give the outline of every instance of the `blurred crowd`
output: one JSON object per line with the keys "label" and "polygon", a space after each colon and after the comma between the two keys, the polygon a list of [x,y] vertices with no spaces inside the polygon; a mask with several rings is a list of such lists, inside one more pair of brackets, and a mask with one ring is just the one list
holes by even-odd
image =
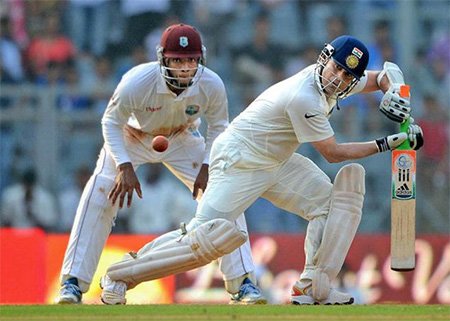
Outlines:
{"label": "blurred crowd", "polygon": [[[100,118],[114,89],[123,74],[133,66],[156,59],[156,46],[165,27],[178,21],[195,25],[202,34],[207,50],[207,65],[221,76],[228,91],[230,120],[240,113],[263,89],[313,63],[324,44],[341,34],[352,34],[367,44],[370,52],[369,69],[381,69],[385,60],[397,62],[403,68],[412,88],[413,115],[424,130],[426,143],[419,153],[418,190],[418,232],[449,232],[449,199],[450,29],[449,22],[450,4],[447,0],[423,1],[406,1],[418,12],[416,27],[410,35],[413,44],[412,61],[401,61],[402,40],[399,36],[399,7],[403,1],[375,0],[302,0],[0,0],[0,196],[0,222],[2,226],[24,227],[37,226],[50,231],[65,232],[70,230],[82,189],[90,175],[101,143]],[[195,211],[196,204],[188,190],[173,179],[164,167],[153,165],[144,166],[139,172],[145,198],[141,200],[135,199],[132,208],[120,212],[114,233],[156,233],[166,231],[189,219]],[[398,127],[378,112],[380,93],[347,99],[331,119],[340,141],[373,139],[396,131]],[[368,232],[387,232],[389,228],[390,155],[378,155],[362,162],[367,171],[367,193],[361,230]],[[306,223],[292,214],[284,213],[261,198],[247,212],[249,231],[304,233]],[[34,140],[39,121],[57,130],[50,134],[58,139],[58,163],[40,163],[35,156],[37,145]],[[327,164],[310,146],[303,146],[300,151],[311,158],[332,177],[341,165]],[[56,181],[44,182],[38,177],[43,167],[54,174]],[[48,108],[57,110],[56,119],[47,113]]]}

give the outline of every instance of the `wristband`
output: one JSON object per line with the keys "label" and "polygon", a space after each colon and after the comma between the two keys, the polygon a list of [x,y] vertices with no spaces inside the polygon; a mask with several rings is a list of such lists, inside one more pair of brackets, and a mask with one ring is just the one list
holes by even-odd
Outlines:
{"label": "wristband", "polygon": [[375,140],[376,144],[377,144],[378,152],[384,152],[390,150],[390,148],[388,142],[387,137],[383,137]]}

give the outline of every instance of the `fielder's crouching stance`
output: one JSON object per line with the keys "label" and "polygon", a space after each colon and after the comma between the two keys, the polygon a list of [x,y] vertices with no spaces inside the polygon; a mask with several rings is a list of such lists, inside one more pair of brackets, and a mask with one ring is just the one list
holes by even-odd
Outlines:
{"label": "fielder's crouching stance", "polygon": [[[162,35],[157,51],[158,61],[143,63],[129,70],[120,81],[102,117],[102,127],[105,143],[99,156],[95,171],[85,188],[80,200],[61,270],[61,288],[57,303],[62,304],[77,304],[82,302],[82,295],[88,291],[98,265],[103,248],[115,222],[119,207],[130,206],[135,192],[140,197],[144,196],[135,170],[145,163],[162,163],[182,182],[190,189],[194,198],[198,199],[207,186],[210,149],[213,141],[228,125],[228,103],[226,91],[222,80],[215,72],[204,66],[206,49],[203,45],[200,33],[196,28],[185,24],[176,24],[166,28]],[[230,295],[232,304],[265,304],[266,300],[257,285],[249,240],[232,253],[220,243],[217,252],[210,253],[206,249],[198,256],[217,257],[229,253],[221,259],[220,266],[226,288]],[[154,136],[163,135],[169,140],[169,148],[160,153],[151,146]],[[153,247],[157,247],[168,239],[180,237],[181,233],[175,232],[153,242],[138,254],[143,255]],[[246,230],[245,216],[241,214],[235,223],[240,229]],[[205,138],[198,131],[202,117],[207,123]],[[206,238],[196,233],[199,244],[208,244]],[[126,303],[124,297],[111,303]],[[138,273],[147,267],[137,267]],[[170,259],[179,259],[175,254]]]}
{"label": "fielder's crouching stance", "polygon": [[351,295],[336,290],[330,285],[341,269],[360,222],[365,191],[363,166],[351,164],[342,167],[336,176],[333,185],[327,175],[309,159],[295,152],[302,143],[310,143],[328,162],[339,162],[361,158],[396,148],[408,139],[412,148],[419,149],[423,144],[422,131],[418,125],[410,125],[407,133],[398,133],[367,142],[337,143],[328,119],[339,100],[353,94],[381,90],[385,93],[379,107],[390,120],[402,122],[410,117],[409,99],[399,97],[399,88],[390,84],[386,73],[402,71],[394,64],[386,64],[384,71],[366,71],[369,55],[367,48],[358,40],[350,36],[340,36],[324,47],[316,64],[307,67],[295,75],[268,88],[246,108],[214,142],[210,154],[209,181],[194,218],[187,226],[185,234],[182,229],[165,234],[145,246],[135,255],[128,255],[123,261],[111,266],[101,282],[103,288],[102,300],[108,304],[124,303],[126,290],[141,282],[188,270],[204,265],[226,253],[233,252],[248,236],[232,222],[259,197],[265,198],[278,207],[295,214],[309,221],[305,241],[305,265],[298,281],[293,286],[290,301],[294,304],[352,304],[354,300]]}

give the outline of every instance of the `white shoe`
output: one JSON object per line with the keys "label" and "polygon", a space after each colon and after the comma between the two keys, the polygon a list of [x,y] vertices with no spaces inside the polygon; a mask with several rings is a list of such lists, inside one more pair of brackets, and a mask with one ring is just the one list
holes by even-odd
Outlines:
{"label": "white shoe", "polygon": [[126,304],[126,296],[127,286],[125,282],[119,281],[114,281],[110,279],[107,275],[106,275],[101,278],[100,282],[100,286],[102,289],[101,300],[104,304],[111,305],[122,305]]}
{"label": "white shoe", "polygon": [[312,290],[311,285],[308,286],[303,288],[301,287],[299,282],[297,281],[294,285],[291,291],[291,297],[290,302],[295,305],[309,305],[318,304],[312,296]]}
{"label": "white shoe", "polygon": [[347,293],[341,292],[333,288],[331,288],[327,299],[325,299],[319,302],[319,304],[324,305],[348,305],[353,303],[354,299],[351,295]]}
{"label": "white shoe", "polygon": [[312,289],[311,284],[305,287],[301,287],[299,282],[297,281],[294,285],[292,289],[290,302],[293,304],[302,305],[346,305],[354,303],[354,298],[350,295],[346,293],[341,292],[333,288],[330,288],[329,296],[325,299],[320,301],[315,300],[312,296]]}

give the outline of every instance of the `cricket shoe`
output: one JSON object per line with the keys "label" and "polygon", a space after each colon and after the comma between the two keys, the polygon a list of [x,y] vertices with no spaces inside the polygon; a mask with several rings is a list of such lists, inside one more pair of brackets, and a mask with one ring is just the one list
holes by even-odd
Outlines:
{"label": "cricket shoe", "polygon": [[238,293],[231,295],[231,299],[229,304],[244,305],[263,304],[267,304],[267,299],[263,295],[260,289],[254,284],[253,284],[249,278],[245,278],[243,281]]}
{"label": "cricket shoe", "polygon": [[104,304],[111,305],[122,305],[126,304],[126,297],[127,286],[125,282],[119,281],[114,281],[109,278],[110,277],[106,275],[101,278],[100,282],[100,286],[102,290],[101,300]]}
{"label": "cricket shoe", "polygon": [[319,304],[324,305],[348,305],[353,304],[354,300],[354,299],[351,295],[347,293],[341,292],[333,288],[330,288],[330,291],[328,296],[326,299],[319,301]]}
{"label": "cricket shoe", "polygon": [[311,304],[320,305],[346,305],[354,303],[354,298],[350,295],[346,293],[341,292],[331,287],[329,294],[327,298],[319,301],[314,299],[312,296],[312,285],[302,288],[297,281],[292,289],[290,302],[293,304],[298,305],[313,305]]}
{"label": "cricket shoe", "polygon": [[75,278],[70,278],[63,283],[63,285],[60,290],[59,297],[57,300],[58,305],[59,304],[77,304],[81,303],[82,298],[82,294],[81,290],[78,285],[78,280]]}
{"label": "cricket shoe", "polygon": [[300,282],[296,282],[293,287],[291,291],[291,297],[290,302],[295,305],[311,305],[316,304],[315,300],[312,296],[312,286],[310,285],[305,287],[301,287],[299,283]]}

